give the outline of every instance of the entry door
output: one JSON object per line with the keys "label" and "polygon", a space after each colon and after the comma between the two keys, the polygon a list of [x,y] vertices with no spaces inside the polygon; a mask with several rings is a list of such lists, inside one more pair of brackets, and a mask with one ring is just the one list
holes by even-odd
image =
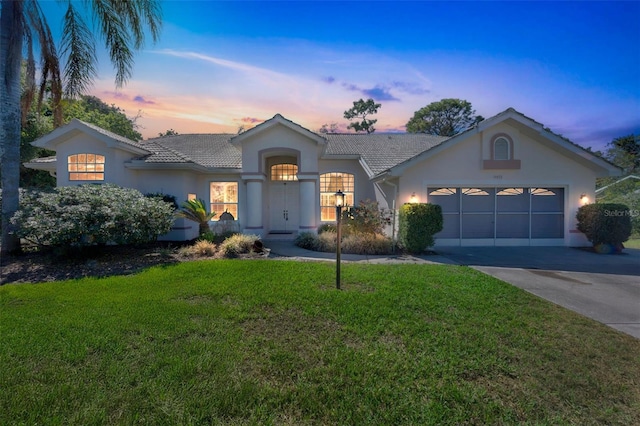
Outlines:
{"label": "entry door", "polygon": [[299,227],[299,183],[290,181],[288,182],[274,182],[271,184],[270,199],[270,228],[271,232],[290,232],[297,231]]}

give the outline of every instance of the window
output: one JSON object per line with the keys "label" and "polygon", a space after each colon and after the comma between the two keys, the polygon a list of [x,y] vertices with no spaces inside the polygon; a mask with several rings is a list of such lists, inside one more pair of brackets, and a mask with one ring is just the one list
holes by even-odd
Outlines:
{"label": "window", "polygon": [[485,196],[490,194],[484,189],[480,188],[462,188],[462,194],[472,196]]}
{"label": "window", "polygon": [[321,221],[336,221],[335,193],[340,189],[345,195],[345,206],[354,206],[354,175],[352,174],[337,172],[332,172],[320,175],[320,195],[321,217]]}
{"label": "window", "polygon": [[298,170],[298,166],[294,164],[276,164],[271,167],[271,177],[270,177],[272,181],[298,181],[297,174]]}
{"label": "window", "polygon": [[519,170],[521,167],[521,160],[514,158],[514,141],[510,136],[504,133],[500,133],[493,136],[490,141],[490,159],[483,159],[483,169],[488,170],[494,169],[499,170]]}
{"label": "window", "polygon": [[221,215],[225,212],[231,213],[236,221],[238,218],[238,182],[210,182],[210,209],[217,214],[212,220],[216,221],[220,220]]}
{"label": "window", "polygon": [[68,163],[69,181],[103,181],[104,177],[105,157],[102,155],[86,153],[69,155],[68,158]]}
{"label": "window", "polygon": [[504,137],[498,137],[494,142],[493,152],[494,154],[493,160],[510,160],[510,142]]}
{"label": "window", "polygon": [[457,188],[438,188],[430,191],[429,194],[431,196],[446,196],[453,195],[457,194]]}

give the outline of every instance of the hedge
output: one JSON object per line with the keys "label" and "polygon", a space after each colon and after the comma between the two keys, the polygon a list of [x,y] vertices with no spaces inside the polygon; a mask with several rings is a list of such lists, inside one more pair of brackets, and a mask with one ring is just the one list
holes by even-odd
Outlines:
{"label": "hedge", "polygon": [[400,208],[399,215],[399,231],[398,236],[400,247],[411,253],[420,253],[435,244],[434,235],[442,230],[443,226],[443,218],[441,206],[427,203],[420,204],[405,204]]}

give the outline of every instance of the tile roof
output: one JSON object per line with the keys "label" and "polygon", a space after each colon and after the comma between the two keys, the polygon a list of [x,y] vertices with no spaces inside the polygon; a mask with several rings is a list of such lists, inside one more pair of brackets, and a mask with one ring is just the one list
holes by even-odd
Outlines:
{"label": "tile roof", "polygon": [[143,142],[142,146],[153,154],[139,158],[148,163],[192,163],[206,167],[217,168],[241,168],[241,154],[238,148],[231,144],[230,139],[235,135],[227,134],[187,134],[151,139]]}
{"label": "tile roof", "polygon": [[[338,156],[356,156],[361,158],[374,175],[382,172],[435,146],[449,138],[423,134],[374,133],[376,134],[329,134],[321,135],[328,141],[324,157]],[[147,163],[191,163],[206,167],[217,168],[241,168],[241,151],[229,141],[236,135],[226,134],[187,134],[151,139],[141,143],[142,147],[153,153],[139,158]]]}
{"label": "tile roof", "polygon": [[449,138],[440,136],[409,133],[405,134],[393,133],[375,133],[371,134],[324,134],[328,142],[325,155],[359,155],[374,175],[384,171],[438,145]]}

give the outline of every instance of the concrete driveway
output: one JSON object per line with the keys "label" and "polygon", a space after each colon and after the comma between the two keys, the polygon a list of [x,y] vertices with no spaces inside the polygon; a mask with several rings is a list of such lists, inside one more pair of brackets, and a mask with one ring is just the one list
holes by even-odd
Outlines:
{"label": "concrete driveway", "polygon": [[622,254],[602,255],[584,249],[560,247],[447,247],[437,249],[438,254],[456,264],[467,265],[514,285],[540,297],[596,320],[618,330],[640,339],[640,249],[625,249]]}

